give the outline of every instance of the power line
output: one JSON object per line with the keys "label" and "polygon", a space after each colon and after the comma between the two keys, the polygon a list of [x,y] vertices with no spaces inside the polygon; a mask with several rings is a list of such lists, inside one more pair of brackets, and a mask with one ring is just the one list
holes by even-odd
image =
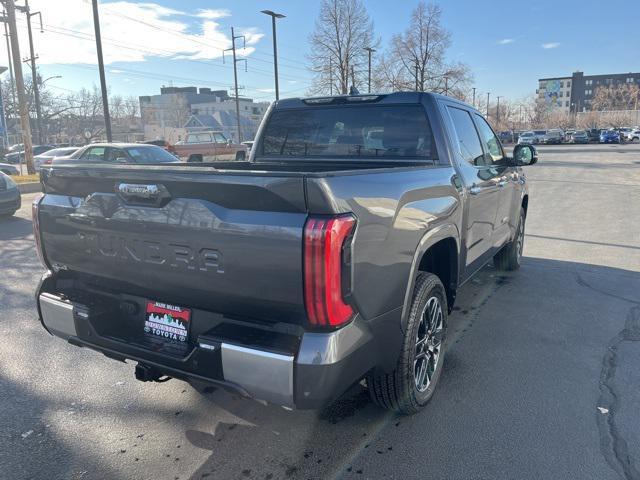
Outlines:
{"label": "power line", "polygon": [[[210,60],[202,60],[184,57],[184,52],[179,52],[162,49],[152,50],[143,47],[138,44],[127,43],[126,44],[114,39],[103,36],[103,43],[114,45],[121,48],[145,54],[157,56],[183,56],[179,60],[197,63],[218,68],[229,69],[225,65],[217,64]],[[69,29],[64,27],[56,26],[49,24],[44,24],[43,31],[55,34],[94,42],[94,36],[81,31]],[[308,79],[303,77],[289,74],[281,74],[280,76],[290,79],[308,81]],[[269,71],[251,67],[252,73],[257,72],[269,77],[273,74]],[[260,59],[250,58],[253,60],[264,61]],[[130,45],[137,45],[139,48],[135,48]]]}

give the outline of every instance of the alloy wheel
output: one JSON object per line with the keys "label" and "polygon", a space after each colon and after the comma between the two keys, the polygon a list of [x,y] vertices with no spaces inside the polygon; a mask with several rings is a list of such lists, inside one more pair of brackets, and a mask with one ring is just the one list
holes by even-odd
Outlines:
{"label": "alloy wheel", "polygon": [[435,375],[441,353],[442,347],[444,327],[444,320],[441,303],[438,297],[432,296],[427,301],[421,316],[416,337],[414,367],[414,381],[416,389],[422,393],[429,387]]}

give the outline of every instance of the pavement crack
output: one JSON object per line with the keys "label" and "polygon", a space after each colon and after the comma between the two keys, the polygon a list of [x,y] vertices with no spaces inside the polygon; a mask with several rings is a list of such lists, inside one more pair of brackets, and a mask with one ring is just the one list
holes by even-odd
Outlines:
{"label": "pavement crack", "polygon": [[640,300],[636,299],[632,299],[606,291],[595,286],[586,281],[578,272],[574,272],[576,279],[578,284],[584,287],[592,290],[603,295],[607,296],[635,304],[640,305]]}
{"label": "pavement crack", "polygon": [[628,449],[628,445],[619,430],[616,423],[616,414],[620,407],[621,398],[615,384],[615,377],[618,364],[618,348],[624,342],[640,342],[640,306],[635,306],[630,309],[623,329],[609,341],[605,355],[603,356],[599,387],[600,395],[596,406],[607,409],[608,413],[604,414],[597,410],[596,419],[600,436],[600,445],[602,453],[610,467],[626,480],[640,480],[640,473]]}

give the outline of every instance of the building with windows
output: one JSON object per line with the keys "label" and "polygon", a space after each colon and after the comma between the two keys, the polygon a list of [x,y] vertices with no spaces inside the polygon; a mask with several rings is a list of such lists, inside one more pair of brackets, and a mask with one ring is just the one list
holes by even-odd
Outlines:
{"label": "building with windows", "polygon": [[586,75],[582,72],[578,71],[570,76],[538,79],[538,87],[536,91],[538,101],[546,106],[550,110],[572,113],[590,111],[592,100],[598,88],[627,84],[634,84],[640,86],[640,73],[630,73],[595,75]]}
{"label": "building with windows", "polygon": [[241,136],[242,140],[251,140],[255,134],[262,117],[269,106],[269,102],[254,102],[251,98],[239,97],[241,135],[237,131],[236,108],[235,98],[229,96],[226,90],[212,90],[208,88],[186,87],[162,87],[159,95],[139,96],[141,117],[144,127],[145,138],[149,140],[163,139],[173,143],[184,139],[187,131],[202,130],[206,129],[223,131],[227,137],[236,140]]}

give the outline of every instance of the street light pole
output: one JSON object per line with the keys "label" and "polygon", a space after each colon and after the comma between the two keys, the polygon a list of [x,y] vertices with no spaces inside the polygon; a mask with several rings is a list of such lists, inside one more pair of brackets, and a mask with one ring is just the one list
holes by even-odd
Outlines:
{"label": "street light pole", "polygon": [[376,50],[370,47],[366,47],[364,48],[368,53],[368,93],[371,93],[371,63],[372,53],[376,51]]}
{"label": "street light pole", "polygon": [[101,40],[98,6],[98,0],[92,0],[93,12],[94,27],[96,42],[99,72],[101,87],[102,100],[107,142],[112,142],[111,120],[110,119],[107,90]]}
{"label": "street light pole", "polygon": [[475,109],[476,97],[476,87],[474,87],[472,88],[473,92],[473,100],[472,104]]}
{"label": "street light pole", "polygon": [[270,16],[271,16],[272,20],[273,51],[274,59],[274,65],[275,87],[275,97],[276,101],[279,100],[279,84],[278,75],[277,52],[276,24],[276,18],[280,19],[285,17],[285,15],[274,12],[270,10],[264,10],[260,12]]}
{"label": "street light pole", "polygon": [[496,125],[499,125],[500,119],[500,112],[499,108],[500,104],[500,98],[503,98],[503,96],[497,96],[497,101],[496,120]]}

